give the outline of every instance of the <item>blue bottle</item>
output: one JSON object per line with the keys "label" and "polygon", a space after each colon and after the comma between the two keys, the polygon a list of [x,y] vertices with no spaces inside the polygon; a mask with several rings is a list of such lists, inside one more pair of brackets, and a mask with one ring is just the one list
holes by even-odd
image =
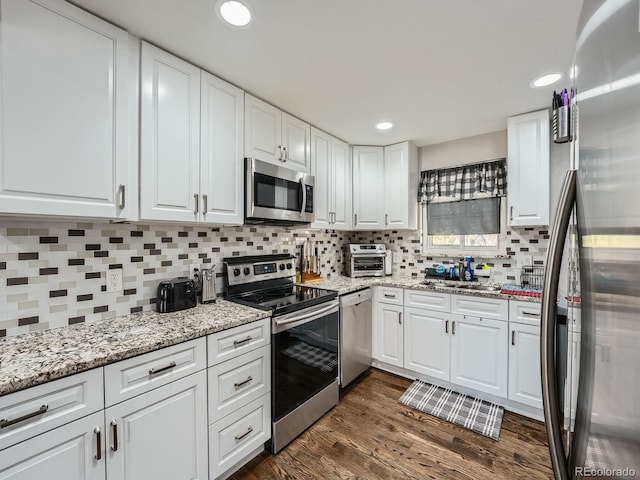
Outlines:
{"label": "blue bottle", "polygon": [[449,264],[449,279],[453,280],[457,280],[458,278],[458,274],[456,268],[456,266],[454,261],[450,261]]}
{"label": "blue bottle", "polygon": [[474,277],[474,272],[471,266],[471,262],[473,261],[472,257],[464,257],[464,281],[473,281]]}

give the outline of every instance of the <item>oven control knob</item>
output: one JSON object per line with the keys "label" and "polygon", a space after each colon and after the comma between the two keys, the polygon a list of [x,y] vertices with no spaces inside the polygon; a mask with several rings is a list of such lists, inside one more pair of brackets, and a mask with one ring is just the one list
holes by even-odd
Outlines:
{"label": "oven control knob", "polygon": [[250,273],[250,269],[249,267],[245,267],[243,270],[244,275],[249,275]]}
{"label": "oven control knob", "polygon": [[239,268],[234,268],[233,273],[233,275],[237,277],[238,276],[239,276],[241,272]]}
{"label": "oven control knob", "polygon": [[279,263],[279,268],[281,271],[285,269],[285,265],[286,264],[282,263],[280,265]]}
{"label": "oven control knob", "polygon": [[291,263],[287,263],[286,268],[290,270],[291,268],[292,270],[292,265]]}

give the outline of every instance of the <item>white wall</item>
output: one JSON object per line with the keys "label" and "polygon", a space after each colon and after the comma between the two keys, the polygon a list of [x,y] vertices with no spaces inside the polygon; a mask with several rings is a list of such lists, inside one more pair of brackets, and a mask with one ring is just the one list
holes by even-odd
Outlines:
{"label": "white wall", "polygon": [[439,144],[421,147],[419,150],[419,161],[420,171],[459,165],[464,164],[478,163],[484,161],[500,158],[506,158],[507,154],[507,131],[503,130],[486,134],[459,139]]}

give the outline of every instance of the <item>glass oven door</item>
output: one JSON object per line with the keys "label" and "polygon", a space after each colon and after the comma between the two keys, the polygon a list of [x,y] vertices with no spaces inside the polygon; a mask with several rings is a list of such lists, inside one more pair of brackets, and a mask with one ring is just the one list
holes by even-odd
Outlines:
{"label": "glass oven door", "polygon": [[322,304],[275,318],[272,336],[272,417],[273,421],[279,420],[329,385],[337,380],[338,372],[338,350],[339,304],[337,300]]}

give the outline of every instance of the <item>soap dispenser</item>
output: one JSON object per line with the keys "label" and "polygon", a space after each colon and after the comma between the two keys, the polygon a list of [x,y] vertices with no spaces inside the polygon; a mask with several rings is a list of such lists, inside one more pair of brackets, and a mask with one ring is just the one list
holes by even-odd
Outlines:
{"label": "soap dispenser", "polygon": [[464,257],[464,281],[473,281],[474,279],[474,273],[473,269],[471,265],[473,258],[471,257]]}

